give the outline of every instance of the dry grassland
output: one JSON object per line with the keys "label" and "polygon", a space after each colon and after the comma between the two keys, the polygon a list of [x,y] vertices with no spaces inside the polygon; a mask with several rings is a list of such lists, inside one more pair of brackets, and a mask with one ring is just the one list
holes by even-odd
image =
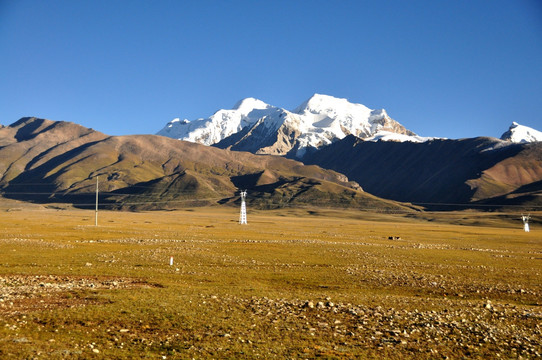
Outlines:
{"label": "dry grassland", "polygon": [[238,209],[228,207],[145,213],[100,212],[99,226],[95,228],[93,211],[45,209],[37,206],[0,210],[0,359],[95,359],[310,358],[346,359],[351,358],[433,359],[446,358],[536,358],[542,356],[542,230],[533,225],[530,233],[523,232],[520,218],[474,213],[425,214],[418,217],[357,212],[290,210],[260,212],[248,211],[248,225],[238,225]]}

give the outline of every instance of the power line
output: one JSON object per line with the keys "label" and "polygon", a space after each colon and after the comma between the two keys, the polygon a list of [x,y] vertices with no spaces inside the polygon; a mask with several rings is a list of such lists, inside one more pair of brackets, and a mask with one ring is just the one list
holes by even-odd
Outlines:
{"label": "power line", "polygon": [[[201,198],[200,197],[179,199],[178,197],[166,200],[156,199],[173,196],[163,192],[126,193],[114,192],[99,192],[106,205],[123,205],[130,206],[135,205],[179,203],[193,202],[203,202],[216,201],[235,198],[232,196]],[[467,208],[497,208],[510,207],[520,209],[542,209],[542,206],[536,205],[494,204],[451,203],[419,202],[411,202],[402,204],[408,207],[409,205],[418,206],[452,207]],[[94,194],[92,192],[76,193],[67,190],[56,192],[42,192],[34,191],[16,192],[12,191],[4,192],[0,192],[0,195],[7,197],[26,196],[39,196],[46,197],[50,199],[61,199],[64,197],[89,197]],[[270,205],[277,204],[272,198],[267,199],[255,196],[247,196],[245,193],[245,199],[250,200],[259,200]],[[195,191],[181,191],[178,196],[186,197],[195,194],[199,193]],[[116,202],[114,197],[127,197],[133,201]],[[91,206],[96,203],[80,203],[70,202],[77,206]],[[314,205],[328,205],[334,202],[310,202]],[[355,208],[361,210],[376,210],[385,208]],[[155,187],[149,186],[137,186],[141,188],[153,189]],[[281,204],[281,207],[290,207],[289,203]],[[297,207],[301,204],[298,203]]]}
{"label": "power line", "polygon": [[416,202],[411,202],[410,204],[415,205],[419,205],[442,206],[446,206],[469,207],[517,207],[538,208],[542,208],[542,206],[532,205],[533,206],[529,205],[528,206],[524,205],[506,204],[482,204],[462,203],[464,204],[458,203],[432,203]]}

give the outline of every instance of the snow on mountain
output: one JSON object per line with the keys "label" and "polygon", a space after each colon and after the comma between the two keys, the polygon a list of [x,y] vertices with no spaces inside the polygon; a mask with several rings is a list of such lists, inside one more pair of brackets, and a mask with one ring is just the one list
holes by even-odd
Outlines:
{"label": "snow on mountain", "polygon": [[408,142],[414,142],[419,143],[429,141],[437,138],[434,137],[426,137],[407,135],[401,134],[385,131],[379,131],[374,135],[363,140],[370,141],[385,141]]}
{"label": "snow on mountain", "polygon": [[299,145],[296,151],[295,157],[301,158],[309,148],[319,148],[351,134],[361,138],[367,138],[384,131],[401,134],[407,136],[416,136],[413,132],[406,129],[394,120],[390,118],[384,109],[372,110],[361,104],[351,103],[347,100],[326,95],[316,94],[292,111],[299,116],[303,131],[298,140]]}
{"label": "snow on mountain", "polygon": [[542,141],[542,132],[539,131],[526,126],[521,125],[516,122],[513,122],[508,131],[504,132],[500,139],[516,143],[526,143],[533,142]]}
{"label": "snow on mountain", "polygon": [[[263,154],[286,155],[290,157],[302,158],[308,150],[322,147],[352,134],[362,138],[370,138],[380,135],[379,139],[398,141],[425,141],[388,116],[384,109],[373,110],[361,104],[352,103],[345,99],[320,94],[316,94],[292,111],[272,106],[253,98],[244,99],[235,106],[233,110],[219,110],[209,118],[192,121],[175,119],[169,123],[157,134],[171,137],[226,148]],[[392,139],[392,134],[401,134]]]}
{"label": "snow on mountain", "polygon": [[292,112],[300,115],[308,129],[325,129],[337,134],[344,132],[356,134],[360,137],[365,137],[378,131],[378,121],[387,115],[385,110],[372,110],[361,104],[350,103],[345,99],[337,98],[325,95],[316,94],[309,99]]}
{"label": "snow on mountain", "polygon": [[237,103],[232,110],[227,110],[221,109],[208,118],[201,118],[191,121],[186,119],[182,120],[178,118],[172,120],[161,130],[156,134],[164,136],[208,145],[212,145],[252,124],[262,117],[277,110],[275,108],[257,99],[251,98],[246,98]]}

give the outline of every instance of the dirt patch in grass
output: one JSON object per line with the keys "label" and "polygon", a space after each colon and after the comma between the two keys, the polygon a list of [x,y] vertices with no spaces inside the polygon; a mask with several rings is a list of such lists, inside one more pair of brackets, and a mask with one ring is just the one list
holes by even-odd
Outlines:
{"label": "dirt patch in grass", "polygon": [[0,279],[0,315],[6,316],[33,311],[63,307],[72,307],[103,303],[107,301],[96,296],[98,290],[124,289],[159,286],[138,279],[110,277],[82,277],[47,275],[2,275]]}

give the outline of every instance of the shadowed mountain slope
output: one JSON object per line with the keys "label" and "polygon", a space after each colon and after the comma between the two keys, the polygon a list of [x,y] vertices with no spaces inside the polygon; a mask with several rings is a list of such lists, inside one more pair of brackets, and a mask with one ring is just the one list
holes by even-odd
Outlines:
{"label": "shadowed mountain slope", "polygon": [[[357,182],[367,191],[378,196],[399,201],[433,204],[495,204],[506,199],[515,198],[515,203],[521,203],[519,196],[513,196],[514,192],[542,180],[542,143],[520,144],[513,144],[496,139],[483,137],[457,140],[436,139],[422,143],[402,142],[367,142],[353,136],[349,136],[344,139],[303,158],[304,163],[314,164],[340,172]],[[520,193],[532,207],[540,202],[539,185],[532,191]],[[512,200],[508,200],[501,205],[509,204]]]}
{"label": "shadowed mountain slope", "polygon": [[319,204],[325,206],[343,206],[397,210],[406,208],[392,201],[383,200],[363,192],[357,183],[349,182],[344,175],[312,165],[308,166],[296,161],[274,156],[260,156],[242,152],[234,152],[154,135],[108,136],[69,122],[58,122],[35,118],[24,118],[9,126],[0,128],[0,186],[3,196],[23,200],[42,202],[70,202],[77,206],[91,206],[94,202],[97,176],[99,177],[100,203],[119,208],[142,209],[160,209],[238,201],[238,189],[249,189],[249,202],[262,207],[270,208],[283,206]]}

